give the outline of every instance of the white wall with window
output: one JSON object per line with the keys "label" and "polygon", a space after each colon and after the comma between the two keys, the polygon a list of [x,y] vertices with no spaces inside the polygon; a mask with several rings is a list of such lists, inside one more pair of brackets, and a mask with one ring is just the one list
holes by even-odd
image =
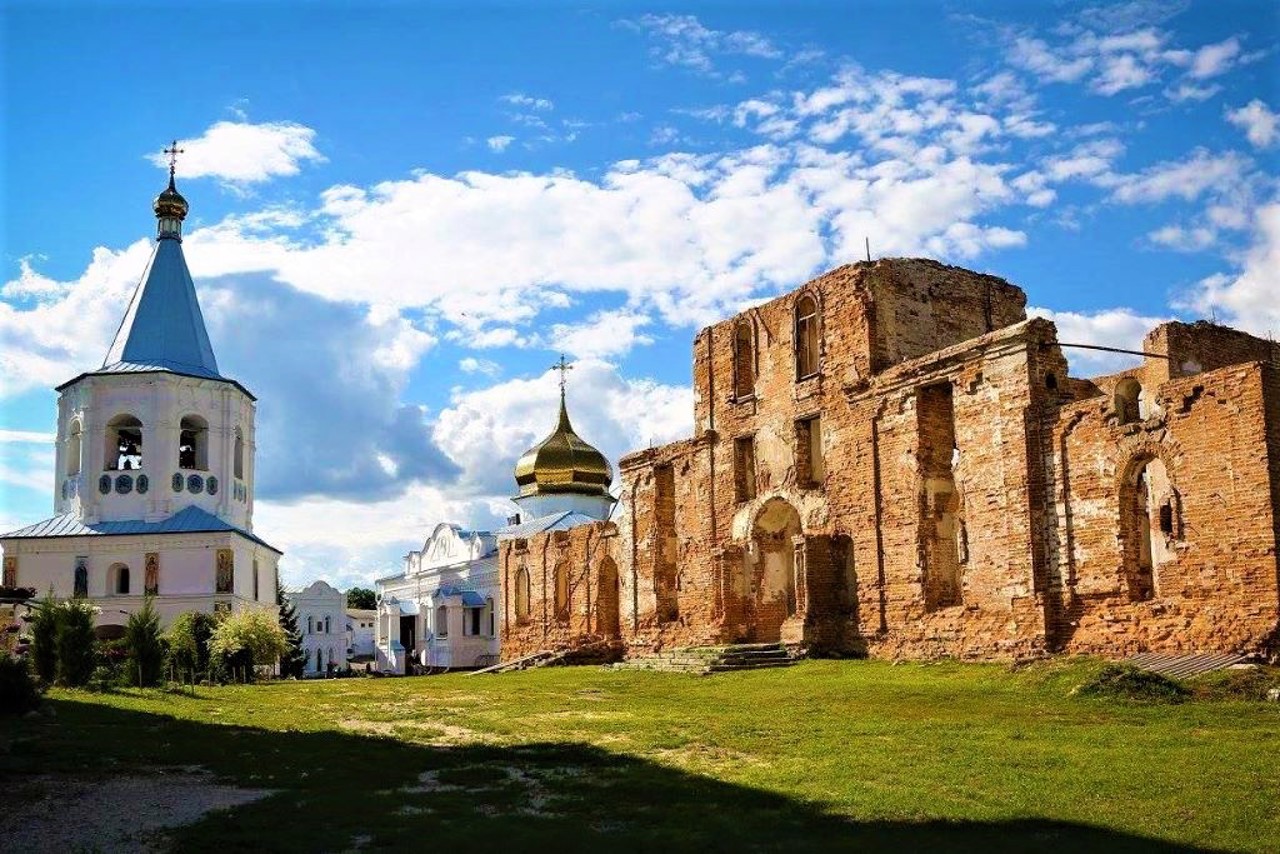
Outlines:
{"label": "white wall with window", "polygon": [[301,591],[287,591],[285,595],[296,610],[306,661],[304,677],[322,676],[348,669],[349,641],[345,594],[320,579]]}

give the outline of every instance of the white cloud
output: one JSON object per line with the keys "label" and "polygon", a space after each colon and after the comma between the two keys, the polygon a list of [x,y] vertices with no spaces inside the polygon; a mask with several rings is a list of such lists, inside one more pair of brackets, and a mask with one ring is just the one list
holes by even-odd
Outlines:
{"label": "white cloud", "polygon": [[1023,36],[1014,39],[1010,48],[1008,59],[1015,66],[1034,73],[1043,80],[1054,82],[1074,82],[1085,76],[1095,66],[1095,59],[1090,56],[1071,57],[1053,50],[1044,40]]}
{"label": "white cloud", "polygon": [[[199,138],[180,141],[179,146],[185,153],[179,156],[178,173],[183,178],[214,177],[229,185],[238,187],[266,181],[275,177],[296,175],[305,162],[319,163],[327,160],[314,146],[316,133],[313,129],[293,122],[254,123],[222,121],[210,126]],[[168,169],[167,155],[157,153],[147,156],[151,162],[161,168]]]}
{"label": "white cloud", "polygon": [[30,431],[6,429],[0,429],[0,443],[23,443],[52,444],[56,438],[55,434],[38,431]]}
{"label": "white cloud", "polygon": [[500,100],[511,105],[539,111],[550,111],[554,109],[554,103],[549,99],[538,97],[530,96],[523,93],[516,92],[501,96]]}
{"label": "white cloud", "polygon": [[1148,237],[1152,242],[1180,252],[1190,252],[1199,251],[1210,247],[1216,242],[1217,236],[1216,232],[1211,228],[1201,226],[1188,228],[1176,225],[1168,225],[1155,230],[1149,233]]}
{"label": "white cloud", "polygon": [[634,346],[652,343],[652,339],[639,331],[643,327],[649,325],[652,320],[646,315],[626,308],[617,310],[596,312],[581,323],[559,324],[553,326],[547,344],[555,349],[564,351],[580,358],[605,358],[627,354]]}
{"label": "white cloud", "polygon": [[[779,59],[784,54],[768,39],[759,33],[751,31],[721,31],[707,28],[694,15],[662,14],[646,14],[637,19],[619,22],[625,26],[647,35],[653,43],[650,54],[661,63],[684,68],[712,77],[726,76],[716,69],[716,59],[721,56],[734,55],[768,59]],[[735,83],[735,78],[730,74],[730,81]]]}
{"label": "white cloud", "polygon": [[472,357],[465,357],[459,361],[459,369],[466,373],[476,373],[488,376],[495,376],[501,372],[501,366],[494,361]]}
{"label": "white cloud", "polygon": [[1220,190],[1229,184],[1239,184],[1250,164],[1248,159],[1234,152],[1216,154],[1198,147],[1182,160],[1157,163],[1139,173],[1114,176],[1110,183],[1114,186],[1111,199],[1126,204],[1159,202],[1172,197],[1178,197],[1190,201],[1211,190]]}
{"label": "white cloud", "polygon": [[516,138],[509,135],[499,135],[490,137],[486,141],[488,147],[493,151],[499,153],[504,152],[514,140]]}
{"label": "white cloud", "polygon": [[[1059,342],[1100,346],[1139,351],[1146,332],[1170,318],[1141,315],[1127,308],[1116,308],[1093,312],[1056,311],[1041,307],[1028,307],[1028,316],[1043,317],[1054,322],[1057,327]],[[1089,376],[1113,372],[1138,363],[1140,357],[1081,348],[1063,347],[1063,353],[1067,357],[1074,375]]]}
{"label": "white cloud", "polygon": [[1189,72],[1190,76],[1197,79],[1205,79],[1220,75],[1231,69],[1240,53],[1240,42],[1235,36],[1221,42],[1202,47],[1195,52]]}
{"label": "white cloud", "polygon": [[1244,131],[1249,142],[1256,148],[1268,148],[1276,141],[1280,127],[1280,114],[1274,113],[1261,99],[1254,99],[1243,107],[1227,111],[1226,116],[1228,122]]}
{"label": "white cloud", "polygon": [[1194,292],[1187,297],[1187,305],[1206,315],[1217,315],[1227,322],[1260,335],[1280,336],[1280,303],[1275,298],[1280,289],[1280,203],[1272,203],[1256,209],[1253,240],[1241,259],[1239,271],[1233,274],[1218,274],[1202,279]]}
{"label": "white cloud", "polygon": [[1222,91],[1222,87],[1218,84],[1200,85],[1184,81],[1175,88],[1171,87],[1165,90],[1165,95],[1172,101],[1179,103],[1191,101],[1198,102],[1207,100]]}

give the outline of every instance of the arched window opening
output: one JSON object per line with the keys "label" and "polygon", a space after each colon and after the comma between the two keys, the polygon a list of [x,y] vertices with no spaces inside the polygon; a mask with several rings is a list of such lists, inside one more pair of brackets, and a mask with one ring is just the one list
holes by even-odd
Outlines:
{"label": "arched window opening", "polygon": [[110,592],[116,595],[129,595],[130,591],[130,571],[128,566],[124,564],[118,563],[112,565],[108,572]]}
{"label": "arched window opening", "polygon": [[795,313],[794,341],[796,370],[796,379],[803,379],[817,374],[819,370],[819,322],[817,302],[811,295],[805,294],[796,302]]}
{"label": "arched window opening", "polygon": [[596,601],[597,613],[597,631],[606,637],[615,638],[620,637],[620,604],[621,598],[620,579],[617,566],[613,559],[607,556],[602,559],[598,568]]}
{"label": "arched window opening", "polygon": [[237,427],[235,434],[233,457],[233,474],[236,479],[244,479],[244,445],[243,436],[241,430]]}
{"label": "arched window opening", "polygon": [[111,471],[134,470],[142,468],[142,453],[143,440],[142,431],[142,424],[136,417],[129,415],[118,415],[108,423],[105,440],[104,459],[104,470]]}
{"label": "arched window opening", "polygon": [[256,602],[260,597],[260,585],[259,564],[257,559],[254,559],[252,567],[253,569],[253,597]]}
{"label": "arched window opening", "polygon": [[519,622],[527,621],[531,611],[531,581],[529,573],[526,567],[521,567],[516,574],[514,596],[516,617]]}
{"label": "arched window opening", "polygon": [[446,606],[442,605],[436,608],[435,617],[435,630],[437,636],[443,638],[448,637],[449,632],[448,628],[448,611]]}
{"label": "arched window opening", "polygon": [[566,564],[562,563],[556,565],[554,572],[555,610],[556,620],[563,622],[567,622],[569,618],[569,589],[568,568]]}
{"label": "arched window opening", "polygon": [[1058,389],[1058,380],[1056,376],[1053,372],[1047,372],[1045,375],[1045,385],[1048,390],[1053,391]]}
{"label": "arched window opening", "polygon": [[1141,412],[1140,401],[1142,393],[1142,388],[1139,382],[1131,377],[1126,377],[1117,384],[1114,396],[1114,410],[1119,424],[1126,424],[1136,422],[1141,418]]}
{"label": "arched window opening", "polygon": [[490,597],[486,599],[486,609],[488,624],[488,636],[493,638],[496,634],[495,604],[493,598]]}
{"label": "arched window opening", "polygon": [[1126,573],[1130,599],[1134,601],[1148,600],[1158,596],[1160,567],[1176,560],[1175,541],[1178,535],[1178,508],[1176,495],[1163,462],[1157,458],[1138,463],[1122,489],[1121,495],[1122,509],[1121,528],[1124,536]]}
{"label": "arched window opening", "polygon": [[78,420],[72,422],[67,440],[66,455],[66,465],[65,472],[67,476],[74,476],[79,474],[81,469],[82,447],[82,429],[81,424]]}
{"label": "arched window opening", "polygon": [[314,634],[315,632],[314,621],[312,616],[308,614],[307,619],[307,634]]}
{"label": "arched window opening", "polygon": [[323,651],[317,647],[316,651],[315,662],[315,672],[320,673],[323,669]]}
{"label": "arched window opening", "polygon": [[325,616],[323,626],[324,624],[324,633],[327,634],[331,633],[331,625],[329,616]]}
{"label": "arched window opening", "polygon": [[206,420],[199,416],[189,415],[183,417],[180,422],[179,451],[178,467],[182,469],[197,470],[208,470],[208,425]]}
{"label": "arched window opening", "polygon": [[755,388],[755,356],[754,333],[750,322],[744,319],[738,322],[735,328],[733,362],[735,398],[744,399],[753,396]]}

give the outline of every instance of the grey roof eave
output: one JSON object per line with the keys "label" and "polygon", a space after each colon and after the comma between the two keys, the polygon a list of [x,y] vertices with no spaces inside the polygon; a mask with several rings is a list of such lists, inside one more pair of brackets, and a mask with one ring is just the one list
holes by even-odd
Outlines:
{"label": "grey roof eave", "polygon": [[152,367],[148,366],[135,371],[115,371],[105,370],[101,368],[84,372],[54,388],[55,391],[60,392],[88,376],[106,376],[133,375],[157,373],[164,373],[204,380],[227,383],[233,385],[253,401],[257,401],[256,396],[237,380],[219,376],[216,377],[159,366]]}

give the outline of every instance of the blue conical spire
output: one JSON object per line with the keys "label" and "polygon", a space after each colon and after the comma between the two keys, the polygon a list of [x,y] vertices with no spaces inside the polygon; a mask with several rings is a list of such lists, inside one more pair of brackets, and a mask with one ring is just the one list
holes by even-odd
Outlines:
{"label": "blue conical spire", "polygon": [[181,247],[181,223],[187,212],[187,203],[176,190],[171,163],[170,184],[153,205],[160,224],[157,245],[103,364],[103,368],[168,370],[178,373],[221,379],[190,274]]}

